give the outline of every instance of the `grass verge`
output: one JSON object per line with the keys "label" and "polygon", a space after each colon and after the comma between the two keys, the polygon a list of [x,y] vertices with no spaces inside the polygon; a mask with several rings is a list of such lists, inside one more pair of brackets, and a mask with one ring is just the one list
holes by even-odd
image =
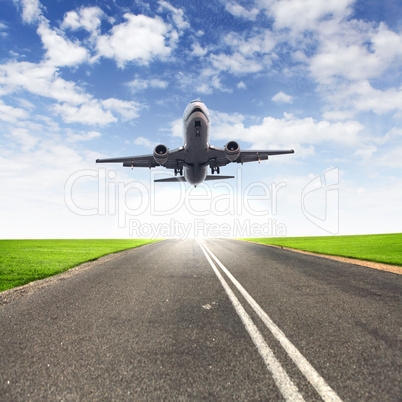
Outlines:
{"label": "grass verge", "polygon": [[93,260],[105,255],[124,250],[136,247],[153,242],[153,240],[113,240],[0,240],[0,291],[23,285],[33,281],[46,278],[53,275],[58,274],[85,262]]}
{"label": "grass verge", "polygon": [[402,266],[402,233],[394,234],[362,235],[340,236],[310,237],[260,238],[245,238],[240,240],[252,241],[265,244],[285,247],[317,253],[371,261],[388,264]]}

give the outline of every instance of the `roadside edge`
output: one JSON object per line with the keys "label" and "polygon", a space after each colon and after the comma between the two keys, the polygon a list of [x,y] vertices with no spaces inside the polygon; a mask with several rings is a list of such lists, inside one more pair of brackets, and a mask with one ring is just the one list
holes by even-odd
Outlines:
{"label": "roadside edge", "polygon": [[31,294],[38,290],[52,285],[58,282],[75,276],[95,266],[114,259],[125,255],[133,251],[133,250],[151,245],[156,243],[148,243],[136,247],[120,251],[102,256],[95,260],[85,262],[70,269],[64,272],[17,287],[0,292],[0,307],[4,305],[12,302],[20,298]]}
{"label": "roadside edge", "polygon": [[273,245],[257,242],[247,240],[235,239],[235,240],[248,242],[251,243],[263,245],[265,246],[278,248],[295,252],[316,256],[348,263],[362,266],[374,269],[380,270],[397,274],[402,275],[402,267],[398,266],[370,261],[344,257],[324,254],[310,252],[281,246]]}

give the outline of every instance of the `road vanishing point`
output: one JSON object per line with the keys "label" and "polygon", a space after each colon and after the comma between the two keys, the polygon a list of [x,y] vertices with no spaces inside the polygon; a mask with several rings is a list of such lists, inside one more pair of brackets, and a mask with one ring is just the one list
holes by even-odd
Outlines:
{"label": "road vanishing point", "polygon": [[0,306],[0,401],[89,400],[170,400],[174,401],[223,400],[271,401],[284,400],[366,401],[401,400],[401,351],[400,347],[402,275],[395,274],[258,244],[226,239],[202,240],[190,239],[162,241],[138,248],[64,279]]}

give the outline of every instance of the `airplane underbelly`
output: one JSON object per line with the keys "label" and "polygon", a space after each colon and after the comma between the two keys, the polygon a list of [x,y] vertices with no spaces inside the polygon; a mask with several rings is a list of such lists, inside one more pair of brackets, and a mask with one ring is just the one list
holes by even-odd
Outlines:
{"label": "airplane underbelly", "polygon": [[187,182],[192,185],[198,185],[202,183],[205,179],[207,175],[207,168],[206,166],[194,165],[195,166],[184,167],[184,176]]}
{"label": "airplane underbelly", "polygon": [[190,164],[199,163],[206,163],[208,159],[207,149],[207,145],[205,139],[201,137],[202,138],[196,137],[198,138],[193,138],[189,139],[185,147],[186,151],[186,162]]}

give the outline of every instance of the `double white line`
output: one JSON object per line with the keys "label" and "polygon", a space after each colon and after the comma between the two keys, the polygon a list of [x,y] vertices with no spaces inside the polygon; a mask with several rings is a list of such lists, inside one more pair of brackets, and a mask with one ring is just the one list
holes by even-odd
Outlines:
{"label": "double white line", "polygon": [[271,349],[266,342],[258,329],[242,305],[213,261],[214,260],[232,283],[236,287],[246,300],[265,325],[279,342],[290,357],[324,401],[342,401],[339,397],[297,349],[287,338],[260,306],[209,249],[202,241],[197,240],[205,256],[215,273],[227,294],[263,360],[267,368],[270,372],[277,386],[285,399],[293,401],[304,401],[303,397],[274,355]]}

